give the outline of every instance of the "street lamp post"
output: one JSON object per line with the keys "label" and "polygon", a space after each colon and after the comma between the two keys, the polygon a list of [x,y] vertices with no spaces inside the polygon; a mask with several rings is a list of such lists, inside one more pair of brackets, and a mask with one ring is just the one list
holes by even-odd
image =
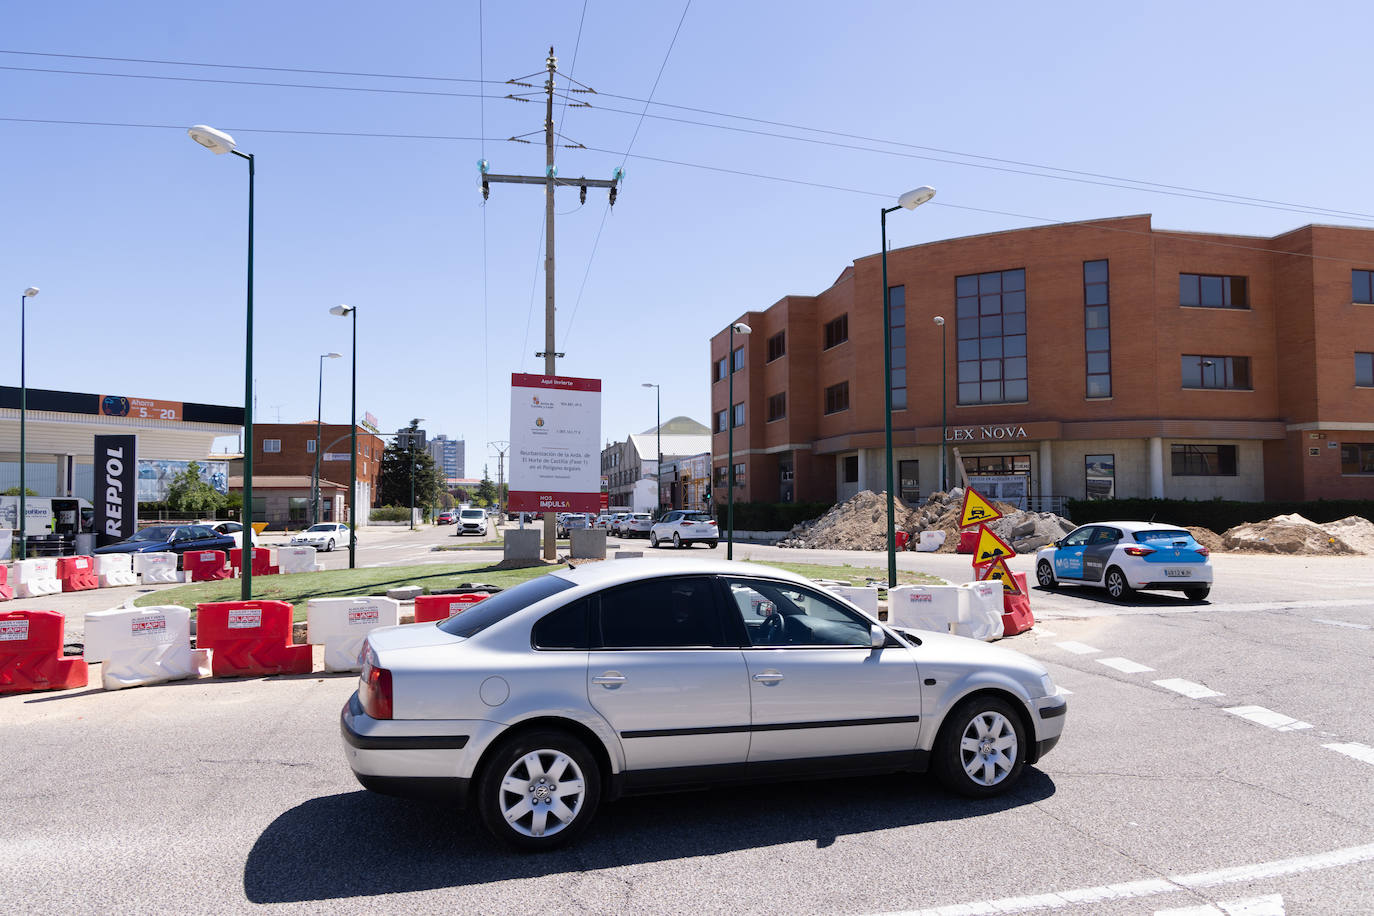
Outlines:
{"label": "street lamp post", "polygon": [[26,556],[26,478],[25,474],[26,462],[26,302],[39,293],[39,288],[31,286],[25,289],[21,296],[21,370],[20,405],[19,483],[18,548],[16,555],[18,560],[24,560]]}
{"label": "street lamp post", "polygon": [[944,317],[936,315],[933,320],[935,324],[941,328],[941,353],[942,357],[941,366],[942,393],[941,404],[942,408],[941,417],[940,448],[940,488],[942,493],[948,490],[947,481],[946,439],[947,417],[947,359]]}
{"label": "street lamp post", "polygon": [[311,524],[317,524],[319,520],[319,503],[321,463],[322,393],[322,382],[323,362],[327,359],[333,359],[340,358],[342,354],[330,352],[319,356],[319,376],[317,398],[317,425],[315,443],[315,462],[312,483]]}
{"label": "street lamp post", "polygon": [[425,418],[413,418],[410,427],[410,435],[408,441],[408,447],[410,470],[410,530],[415,530],[414,510],[415,506],[415,486],[416,464],[417,459],[415,441],[415,435],[419,425]]}
{"label": "street lamp post", "polygon": [[339,305],[329,310],[331,314],[344,317],[352,316],[352,352],[351,363],[352,375],[350,425],[350,485],[347,500],[350,533],[349,538],[349,569],[356,568],[356,537],[357,517],[355,505],[357,481],[357,431],[356,409],[357,355],[357,308],[345,305]]}
{"label": "street lamp post", "polygon": [[661,437],[661,385],[654,383],[642,383],[642,387],[652,387],[656,389],[656,426],[657,444],[656,485],[657,495],[656,500],[658,511],[662,512],[662,460]]}
{"label": "street lamp post", "polygon": [[[247,279],[244,419],[243,496],[243,516],[246,528],[251,531],[252,522],[253,434],[253,360],[252,356],[253,336],[253,284],[254,192],[255,164],[254,156],[237,151],[234,139],[228,134],[205,125],[195,125],[187,131],[194,141],[218,155],[231,153],[248,161]],[[248,541],[248,556],[241,566],[241,600],[251,600],[252,559],[255,548],[250,535]]]}
{"label": "street lamp post", "polygon": [[886,461],[887,520],[888,583],[890,588],[897,585],[895,542],[894,470],[892,422],[892,391],[890,290],[888,284],[886,228],[886,214],[900,208],[912,209],[930,200],[935,194],[935,190],[927,185],[902,194],[896,206],[881,209],[882,246],[881,250],[883,301],[884,348],[885,443]]}
{"label": "street lamp post", "polygon": [[740,322],[730,325],[729,342],[729,351],[727,355],[727,364],[729,373],[727,415],[728,443],[727,498],[728,502],[727,517],[727,559],[733,559],[733,550],[735,471],[733,459],[733,430],[734,426],[733,403],[734,348],[733,344],[735,332],[745,336],[752,332],[752,327]]}

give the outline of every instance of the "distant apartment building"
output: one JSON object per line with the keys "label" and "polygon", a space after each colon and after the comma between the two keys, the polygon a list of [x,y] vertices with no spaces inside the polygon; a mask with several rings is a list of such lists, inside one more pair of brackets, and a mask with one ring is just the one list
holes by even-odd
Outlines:
{"label": "distant apartment building", "polygon": [[427,449],[435,463],[436,467],[445,478],[450,486],[455,486],[457,481],[465,477],[465,440],[449,438],[442,434],[429,439]]}
{"label": "distant apartment building", "polygon": [[[1148,214],[1007,231],[901,248],[888,252],[889,327],[885,329],[881,255],[860,257],[818,296],[787,296],[770,307],[738,316],[753,332],[735,336],[731,354],[728,324],[710,340],[714,500],[726,498],[729,432],[732,428],[737,501],[842,501],[862,489],[886,490],[884,385],[891,385],[895,490],[909,502],[958,483],[960,469],[989,495],[1015,501],[1047,497],[1137,497],[1241,500],[1374,498],[1374,230],[1312,224],[1272,238],[1155,230]],[[890,331],[890,377],[884,379],[884,330]]]}

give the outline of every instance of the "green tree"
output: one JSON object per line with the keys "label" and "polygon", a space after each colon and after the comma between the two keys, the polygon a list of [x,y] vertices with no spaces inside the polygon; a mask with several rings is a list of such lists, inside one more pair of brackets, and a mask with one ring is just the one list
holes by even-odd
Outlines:
{"label": "green tree", "polygon": [[167,501],[168,507],[174,512],[207,516],[212,515],[225,506],[226,498],[200,477],[200,467],[197,462],[191,461],[185,470],[177,475],[169,485]]}
{"label": "green tree", "polygon": [[379,478],[378,489],[382,505],[391,506],[409,506],[411,497],[411,468],[414,468],[414,493],[416,506],[428,506],[441,501],[441,495],[445,488],[445,480],[429,453],[418,448],[402,449],[394,442],[387,445],[383,454]]}
{"label": "green tree", "polygon": [[483,507],[492,506],[497,503],[498,493],[495,483],[488,476],[487,469],[484,465],[484,475],[477,489],[474,501],[476,505]]}
{"label": "green tree", "polygon": [[[13,486],[2,492],[0,495],[9,496],[20,496],[20,490],[18,486]],[[36,497],[38,496],[37,492],[25,486],[24,496],[29,497]]]}

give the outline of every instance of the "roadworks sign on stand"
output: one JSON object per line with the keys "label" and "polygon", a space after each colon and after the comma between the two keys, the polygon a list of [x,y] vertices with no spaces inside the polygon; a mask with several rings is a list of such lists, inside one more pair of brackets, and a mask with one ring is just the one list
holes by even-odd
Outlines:
{"label": "roadworks sign on stand", "polygon": [[1002,513],[995,508],[988,500],[972,488],[966,488],[961,514],[960,527],[963,528],[992,521],[1002,517]]}
{"label": "roadworks sign on stand", "polygon": [[978,567],[1000,559],[1016,556],[1014,549],[999,537],[989,528],[985,525],[979,525],[978,537],[973,556],[973,566]]}
{"label": "roadworks sign on stand", "polygon": [[1023,594],[1010,570],[1005,563],[1005,559],[1000,557],[991,563],[975,567],[977,579],[981,581],[997,579],[1001,581],[1005,594],[1016,595]]}

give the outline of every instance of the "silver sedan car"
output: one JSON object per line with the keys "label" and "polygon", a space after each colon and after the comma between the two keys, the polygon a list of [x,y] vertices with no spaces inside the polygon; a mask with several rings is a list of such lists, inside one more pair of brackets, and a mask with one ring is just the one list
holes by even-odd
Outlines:
{"label": "silver sedan car", "polygon": [[932,771],[949,790],[975,798],[1003,793],[1058,742],[1065,723],[1066,701],[1042,664],[1019,653],[948,634],[890,628],[798,575],[746,562],[633,559],[599,563],[543,575],[488,598],[444,622],[377,629],[366,638],[359,688],[342,711],[342,738],[348,762],[363,787],[390,794],[449,798],[475,809],[493,835],[521,849],[542,850],[565,844],[586,829],[600,803],[623,795],[780,778]]}

